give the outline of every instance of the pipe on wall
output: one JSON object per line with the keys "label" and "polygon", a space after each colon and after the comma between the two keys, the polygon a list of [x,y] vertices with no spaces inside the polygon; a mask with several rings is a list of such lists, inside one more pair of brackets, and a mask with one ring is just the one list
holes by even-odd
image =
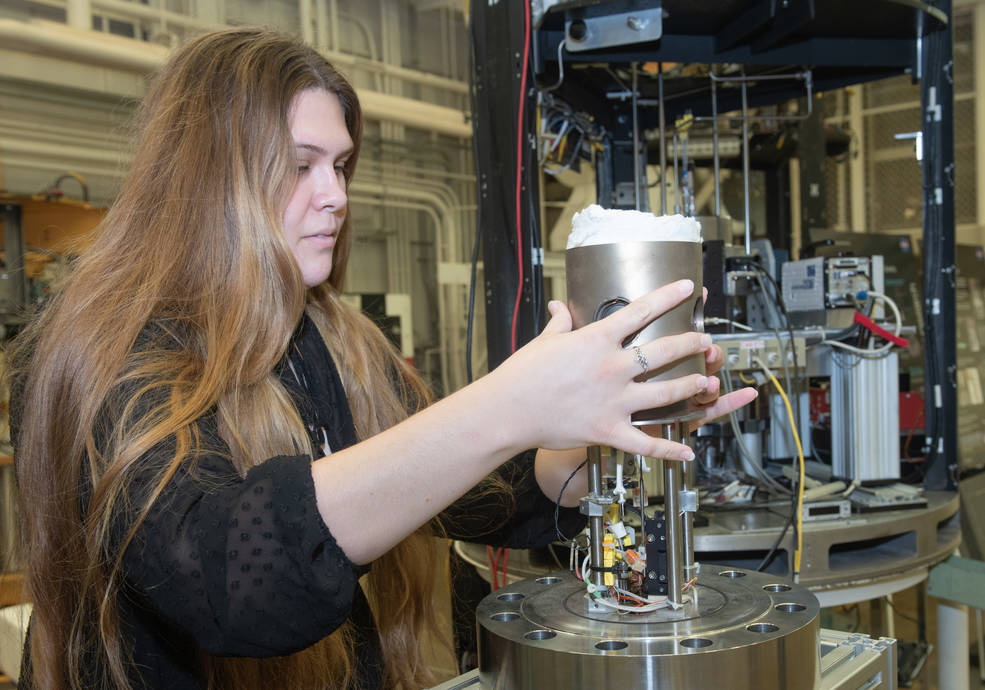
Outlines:
{"label": "pipe on wall", "polygon": [[[51,22],[26,22],[0,18],[0,42],[6,47],[55,56],[95,65],[145,73],[156,71],[163,63],[169,51],[161,46],[74,28]],[[363,90],[358,92],[364,115],[368,119],[394,123],[459,138],[471,138],[472,130],[461,110],[398,96]],[[360,66],[369,61],[353,59],[352,64]]]}

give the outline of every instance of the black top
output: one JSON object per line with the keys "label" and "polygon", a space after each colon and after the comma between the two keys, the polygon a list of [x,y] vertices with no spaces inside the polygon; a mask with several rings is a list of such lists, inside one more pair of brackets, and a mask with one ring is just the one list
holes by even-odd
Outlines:
{"label": "black top", "polygon": [[[369,689],[380,686],[381,652],[372,615],[357,579],[369,569],[350,562],[317,512],[309,455],[273,457],[240,476],[228,458],[228,447],[219,436],[215,414],[196,422],[205,452],[191,470],[183,465],[167,485],[124,554],[120,612],[127,639],[133,640],[134,686],[152,688],[203,688],[200,651],[219,656],[264,657],[287,655],[311,645],[351,619],[355,633],[360,686]],[[532,474],[532,451],[511,460],[499,470],[515,488],[515,501],[467,495],[442,514],[449,537],[518,548],[547,544],[554,539],[554,503],[542,494]],[[338,450],[356,443],[356,433],[338,372],[313,323],[305,316],[279,372],[318,448]],[[155,447],[139,461],[147,480],[141,484],[139,471],[132,490],[139,497],[161,464],[173,458],[173,440]],[[576,509],[561,509],[561,528],[571,534],[583,522]],[[21,687],[30,687],[28,654]],[[388,519],[381,506],[381,514],[366,519]]]}

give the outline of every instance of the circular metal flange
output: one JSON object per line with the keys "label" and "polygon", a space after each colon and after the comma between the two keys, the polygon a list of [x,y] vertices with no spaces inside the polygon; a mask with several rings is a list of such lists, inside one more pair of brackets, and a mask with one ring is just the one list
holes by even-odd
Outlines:
{"label": "circular metal flange", "polygon": [[796,690],[814,688],[819,680],[819,604],[809,590],[762,573],[718,566],[703,566],[697,581],[688,591],[692,599],[680,610],[663,609],[644,614],[590,610],[583,583],[569,573],[556,573],[515,583],[489,594],[477,608],[480,677],[484,687],[506,690],[539,690],[618,686],[646,689],[728,688],[732,690]]}

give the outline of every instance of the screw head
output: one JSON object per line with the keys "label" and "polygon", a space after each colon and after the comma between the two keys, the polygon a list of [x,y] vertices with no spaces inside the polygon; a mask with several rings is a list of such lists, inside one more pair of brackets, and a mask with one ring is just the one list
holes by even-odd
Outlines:
{"label": "screw head", "polygon": [[568,29],[568,37],[577,42],[584,41],[588,33],[588,28],[586,23],[582,19],[578,19],[571,22]]}

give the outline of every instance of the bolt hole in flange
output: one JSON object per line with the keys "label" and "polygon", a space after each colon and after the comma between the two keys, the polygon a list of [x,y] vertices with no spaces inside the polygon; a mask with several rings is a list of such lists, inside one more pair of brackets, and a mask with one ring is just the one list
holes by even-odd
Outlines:
{"label": "bolt hole in flange", "polygon": [[595,645],[597,649],[605,651],[615,651],[624,649],[628,647],[628,643],[618,640],[606,640],[600,642]]}
{"label": "bolt hole in flange", "polygon": [[534,630],[526,633],[524,637],[529,640],[546,640],[553,639],[556,635],[555,631],[545,630]]}
{"label": "bolt hole in flange", "polygon": [[747,626],[746,629],[751,632],[764,634],[778,631],[779,627],[775,625],[766,623],[760,623]]}
{"label": "bolt hole in flange", "polygon": [[551,585],[556,584],[561,582],[561,578],[554,576],[544,576],[536,579],[537,584],[547,585]]}
{"label": "bolt hole in flange", "polygon": [[516,601],[524,598],[525,594],[519,593],[511,592],[502,594],[497,597],[499,601]]}
{"label": "bolt hole in flange", "polygon": [[730,570],[726,570],[719,573],[720,576],[725,577],[731,579],[735,579],[745,577],[745,573],[740,571]]}
{"label": "bolt hole in flange", "polygon": [[806,610],[806,606],[800,604],[792,603],[784,603],[773,607],[777,610],[782,612],[791,613],[800,612]]}
{"label": "bolt hole in flange", "polygon": [[500,612],[502,613],[497,613],[490,616],[492,620],[500,622],[507,622],[519,619],[520,618],[520,614],[513,612]]}
{"label": "bolt hole in flange", "polygon": [[771,584],[763,587],[764,591],[775,593],[786,592],[791,590],[791,586],[780,584]]}
{"label": "bolt hole in flange", "polygon": [[701,648],[713,645],[713,640],[702,638],[688,638],[680,641],[680,645],[689,648]]}

